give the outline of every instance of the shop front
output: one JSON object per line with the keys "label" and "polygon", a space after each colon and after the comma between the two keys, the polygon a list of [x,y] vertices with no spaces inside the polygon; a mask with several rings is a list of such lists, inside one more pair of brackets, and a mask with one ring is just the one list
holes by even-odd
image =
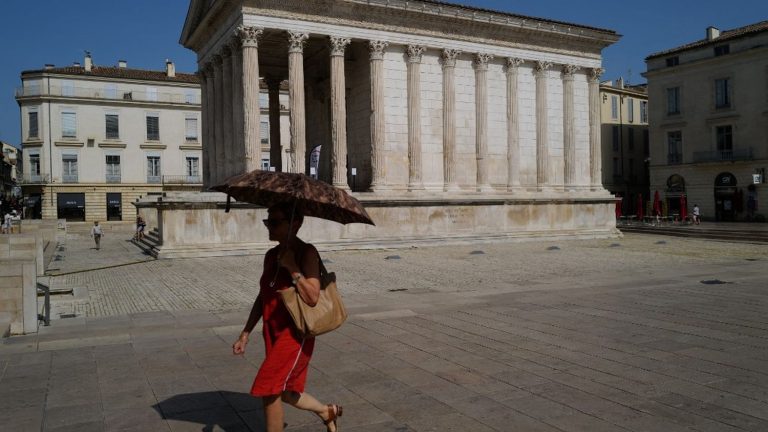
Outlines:
{"label": "shop front", "polygon": [[65,219],[68,221],[85,221],[85,193],[57,193],[57,214],[59,219]]}

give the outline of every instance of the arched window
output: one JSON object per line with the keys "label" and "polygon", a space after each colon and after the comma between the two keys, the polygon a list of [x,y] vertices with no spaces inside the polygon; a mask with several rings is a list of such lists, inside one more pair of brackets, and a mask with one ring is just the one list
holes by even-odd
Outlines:
{"label": "arched window", "polygon": [[683,177],[676,174],[672,174],[668,179],[666,184],[667,186],[666,190],[667,194],[681,194],[685,193],[685,181]]}

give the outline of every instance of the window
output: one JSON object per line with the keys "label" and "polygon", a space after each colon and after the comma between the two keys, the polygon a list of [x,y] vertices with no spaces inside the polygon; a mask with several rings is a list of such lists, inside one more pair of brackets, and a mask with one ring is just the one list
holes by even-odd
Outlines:
{"label": "window", "polygon": [[146,92],[146,96],[148,101],[157,101],[158,97],[157,88],[151,87],[147,87]]}
{"label": "window", "polygon": [[262,158],[261,161],[261,169],[264,171],[269,171],[270,169],[270,162],[269,158]]}
{"label": "window", "polygon": [[729,54],[730,50],[730,49],[729,45],[720,45],[714,47],[714,54],[716,57]]}
{"label": "window", "polygon": [[733,145],[732,130],[732,126],[729,125],[725,126],[720,126],[716,127],[716,142],[717,150],[720,154],[722,160],[728,160],[732,159]]}
{"label": "window", "polygon": [[106,183],[119,183],[121,180],[120,155],[106,155]]}
{"label": "window", "polygon": [[646,101],[641,101],[640,104],[640,119],[641,123],[648,123],[648,102]]}
{"label": "window", "polygon": [[[195,178],[199,177],[199,157],[186,157],[186,172],[188,177]],[[195,179],[190,179],[190,181],[196,182]]]}
{"label": "window", "polygon": [[116,114],[105,114],[106,132],[106,139],[119,139],[119,116]]}
{"label": "window", "polygon": [[28,138],[39,138],[38,117],[38,111],[28,111]]}
{"label": "window", "polygon": [[682,164],[682,131],[674,131],[672,132],[668,132],[667,136],[668,146],[668,164]]}
{"label": "window", "polygon": [[76,127],[77,123],[76,118],[76,112],[61,112],[62,134],[62,138],[75,138],[77,135]]}
{"label": "window", "polygon": [[75,91],[74,90],[74,85],[73,81],[65,80],[61,82],[61,95],[64,96],[74,96]]}
{"label": "window", "polygon": [[680,87],[675,87],[673,88],[667,88],[667,115],[680,114]]}
{"label": "window", "polygon": [[147,141],[159,141],[159,117],[156,115],[147,115],[146,119],[147,133]]}
{"label": "window", "polygon": [[117,86],[114,84],[107,84],[105,87],[105,97],[111,99],[116,99],[117,97]]}
{"label": "window", "polygon": [[62,154],[63,169],[62,171],[63,175],[62,179],[64,183],[74,183],[78,182],[78,159],[77,155],[73,154]]}
{"label": "window", "polygon": [[730,107],[731,101],[730,95],[731,91],[730,80],[729,78],[724,78],[720,79],[715,79],[715,104],[716,108],[723,108]]}
{"label": "window", "polygon": [[198,122],[197,118],[190,117],[185,119],[185,133],[186,141],[194,142],[198,141]]}
{"label": "window", "polygon": [[160,156],[147,156],[147,183],[161,183],[161,175]]}
{"label": "window", "polygon": [[612,135],[613,151],[619,151],[620,145],[619,126],[613,126],[612,129]]}
{"label": "window", "polygon": [[260,127],[260,134],[261,144],[266,145],[270,144],[269,143],[269,123],[267,122],[261,122]]}
{"label": "window", "polygon": [[634,99],[630,97],[630,98],[627,99],[628,117],[628,122],[634,122]]}
{"label": "window", "polygon": [[35,181],[39,180],[41,170],[40,159],[40,155],[36,153],[29,155],[29,160],[30,172],[31,180]]}
{"label": "window", "polygon": [[628,128],[627,132],[628,138],[628,150],[634,150],[634,131],[632,128]]}
{"label": "window", "polygon": [[671,67],[679,65],[679,57],[677,56],[673,56],[675,57],[670,57],[666,59],[666,65],[667,67]]}
{"label": "window", "polygon": [[618,119],[619,114],[618,111],[618,97],[612,94],[611,99],[611,115],[612,119]]}
{"label": "window", "polygon": [[613,160],[613,173],[614,177],[620,177],[621,175],[621,167],[620,162],[618,157],[614,157]]}

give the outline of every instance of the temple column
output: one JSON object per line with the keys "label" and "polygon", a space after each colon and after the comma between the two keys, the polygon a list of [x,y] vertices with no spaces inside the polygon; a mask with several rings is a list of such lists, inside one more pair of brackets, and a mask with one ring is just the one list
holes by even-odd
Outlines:
{"label": "temple column", "polygon": [[237,113],[240,118],[238,122],[239,128],[242,132],[241,143],[243,148],[239,155],[243,156],[244,171],[248,172],[260,168],[261,149],[260,138],[260,117],[261,113],[259,101],[260,89],[259,78],[258,39],[264,31],[260,28],[240,26],[238,30],[240,41],[242,45],[241,67],[237,70],[241,71],[242,89],[242,95],[239,99],[242,107]]}
{"label": "temple column", "polygon": [[475,99],[476,121],[476,158],[477,162],[476,171],[476,185],[477,191],[482,191],[486,192],[492,190],[488,178],[488,115],[487,113],[488,107],[487,78],[488,62],[494,57],[490,54],[482,53],[475,54],[473,63],[475,71]]}
{"label": "temple column", "polygon": [[461,51],[454,49],[443,49],[442,54],[443,88],[443,155],[444,191],[454,192],[460,190],[456,177],[456,126],[455,121],[456,117],[455,108],[456,104],[455,85],[455,66],[457,57],[460,55]]}
{"label": "temple column", "polygon": [[580,67],[573,65],[565,65],[562,70],[563,92],[563,122],[564,166],[564,188],[567,190],[572,189],[575,184],[576,172],[576,157],[574,103],[574,74]]}
{"label": "temple column", "polygon": [[280,119],[281,114],[280,101],[280,87],[281,81],[279,78],[267,77],[266,82],[268,88],[269,108],[269,127],[270,155],[270,166],[274,167],[275,171],[282,172],[282,151],[281,142]]}
{"label": "temple column", "polygon": [[344,56],[345,50],[351,39],[337,36],[330,36],[331,90],[331,128],[332,142],[331,165],[333,172],[333,186],[349,191],[347,177],[347,146],[346,123],[346,110]]}
{"label": "temple column", "polygon": [[309,34],[297,32],[289,32],[289,87],[290,121],[290,134],[291,138],[289,172],[300,173],[306,173],[305,159],[306,147],[305,108],[303,50],[304,44]]}
{"label": "temple column", "polygon": [[369,41],[370,59],[371,99],[370,129],[371,129],[371,160],[372,178],[370,190],[374,192],[382,188],[386,183],[386,169],[384,163],[385,128],[384,105],[384,88],[383,59],[384,53],[388,45],[387,41]]}
{"label": "temple column", "polygon": [[226,178],[224,171],[225,156],[224,137],[224,119],[223,110],[224,102],[223,87],[222,57],[214,54],[213,59],[214,93],[214,109],[213,122],[214,134],[215,166],[212,175],[215,185],[223,182]]}
{"label": "temple column", "polygon": [[206,189],[212,186],[210,179],[210,174],[208,165],[210,162],[209,150],[211,141],[209,141],[208,132],[210,128],[210,123],[208,119],[209,107],[209,95],[207,91],[207,85],[209,78],[207,71],[207,65],[204,65],[198,72],[198,76],[200,77],[201,93],[201,116],[202,152],[201,171],[202,169],[203,188]]}
{"label": "temple column", "polygon": [[601,161],[601,122],[599,86],[600,77],[605,70],[601,68],[594,68],[589,71],[589,108],[590,166],[590,181],[592,190],[599,190],[603,189],[602,182]]}
{"label": "temple column", "polygon": [[231,122],[233,133],[232,141],[233,155],[233,160],[232,175],[240,174],[246,171],[247,167],[245,162],[246,152],[243,139],[244,135],[243,126],[244,119],[242,111],[243,109],[243,63],[240,39],[238,32],[235,32],[230,42],[230,48],[232,52],[232,73],[231,77],[232,85],[232,122]]}
{"label": "temple column", "polygon": [[424,189],[422,177],[421,130],[420,87],[420,64],[422,55],[426,47],[418,45],[410,45],[406,46],[407,62],[408,133],[408,149],[409,171],[408,191]]}
{"label": "temple column", "polygon": [[507,189],[510,190],[520,186],[519,169],[520,152],[519,143],[519,110],[517,94],[518,94],[518,75],[519,65],[523,63],[523,60],[519,58],[506,58],[506,66],[507,120]]}
{"label": "temple column", "polygon": [[535,73],[536,87],[536,118],[537,182],[537,186],[540,190],[550,185],[549,167],[548,136],[548,117],[547,94],[547,70],[552,67],[552,62],[537,61],[534,69]]}
{"label": "temple column", "polygon": [[234,167],[236,161],[233,137],[233,112],[232,99],[233,95],[232,68],[232,53],[230,47],[226,45],[222,48],[223,66],[222,72],[223,92],[223,136],[225,152],[224,160],[225,164],[223,174],[226,179],[235,174]]}

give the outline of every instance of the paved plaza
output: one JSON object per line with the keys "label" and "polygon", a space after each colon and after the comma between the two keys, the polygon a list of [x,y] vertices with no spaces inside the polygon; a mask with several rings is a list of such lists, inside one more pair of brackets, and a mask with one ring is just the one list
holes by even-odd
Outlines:
{"label": "paved plaza", "polygon": [[[765,272],[768,246],[632,234],[620,239],[460,245],[391,250],[322,252],[330,271],[336,271],[351,317],[340,330],[318,338],[307,389],[323,401],[344,404],[341,431],[768,431],[768,276]],[[256,294],[263,256],[142,261],[141,253],[122,248],[125,239],[107,235],[101,251],[89,250],[89,239],[74,234],[68,237],[59,261],[61,276],[51,277],[50,286],[62,294],[54,296],[54,320],[38,334],[4,339],[0,352],[0,426],[12,431],[262,431],[261,404],[246,394],[263,356],[260,337],[255,334],[244,357],[231,356],[230,347]],[[287,431],[320,431],[324,428],[315,416],[287,408]]]}

